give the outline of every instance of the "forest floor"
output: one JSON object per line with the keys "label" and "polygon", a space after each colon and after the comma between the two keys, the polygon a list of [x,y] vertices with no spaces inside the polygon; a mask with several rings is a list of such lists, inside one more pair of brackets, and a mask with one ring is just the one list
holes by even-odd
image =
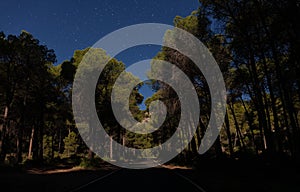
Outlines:
{"label": "forest floor", "polygon": [[188,191],[186,192],[199,191],[211,192],[218,191],[228,191],[232,192],[239,191],[282,191],[289,192],[300,191],[300,168],[286,164],[271,166],[264,166],[251,165],[251,162],[246,162],[228,165],[212,162],[206,163],[197,168],[192,168],[170,165],[147,169],[135,170],[118,168],[109,164],[103,164],[102,168],[91,169],[76,167],[66,167],[62,166],[43,168],[28,168],[24,169],[4,168],[0,168],[0,186],[9,191],[59,191],[131,191]]}

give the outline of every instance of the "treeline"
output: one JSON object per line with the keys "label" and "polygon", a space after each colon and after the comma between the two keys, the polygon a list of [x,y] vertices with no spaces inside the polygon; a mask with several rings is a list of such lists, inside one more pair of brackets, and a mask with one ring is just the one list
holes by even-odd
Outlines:
{"label": "treeline", "polygon": [[[2,112],[0,122],[0,162],[4,163],[17,164],[27,162],[33,162],[37,163],[50,162],[54,159],[73,158],[77,159],[84,158],[93,158],[94,154],[85,144],[81,138],[75,125],[71,105],[73,80],[78,66],[87,52],[95,59],[86,64],[90,67],[96,62],[104,60],[110,57],[101,49],[92,49],[76,50],[72,58],[58,65],[54,65],[56,58],[54,51],[41,44],[29,32],[23,31],[18,36],[1,34],[0,39],[0,96],[0,106]],[[119,74],[126,69],[123,63],[112,58],[99,79],[96,89],[96,101],[97,111],[103,122],[105,130],[113,135],[115,140],[121,140],[120,131],[116,123],[111,123],[114,119],[112,110],[110,106],[111,91],[115,81]],[[142,121],[146,116],[144,112],[139,110],[138,105],[142,102],[143,98],[137,88],[132,91],[130,101],[130,109],[137,120]],[[143,138],[136,138],[128,133],[127,145],[132,145],[138,139],[143,140]],[[135,81],[138,79],[127,72],[126,74],[129,80],[124,82],[125,86],[129,81]],[[106,156],[112,156],[112,151],[108,151]],[[84,102],[84,98],[78,102]],[[105,146],[108,150],[111,146]]]}
{"label": "treeline", "polygon": [[[252,157],[261,157],[271,160],[283,158],[299,158],[300,153],[299,132],[300,87],[299,74],[300,70],[299,59],[300,30],[298,19],[300,12],[299,1],[270,1],[258,0],[242,1],[232,0],[220,1],[216,0],[210,1],[200,0],[200,8],[189,16],[184,18],[177,16],[174,21],[175,26],[186,30],[193,34],[207,46],[214,56],[223,74],[226,83],[227,93],[227,112],[224,125],[220,135],[209,154],[218,157],[228,156],[233,158]],[[174,50],[165,47],[157,56],[157,58],[172,62],[187,74],[191,79],[198,92],[200,102],[201,114],[199,130],[195,135],[193,140],[189,145],[188,150],[193,156],[196,154],[207,125],[209,119],[210,109],[209,89],[203,76],[194,66],[191,60]],[[161,97],[166,96],[170,99],[176,100],[176,96],[169,87],[165,87],[154,97]],[[175,109],[178,102],[173,102]]]}
{"label": "treeline", "polygon": [[[300,108],[299,44],[299,23],[297,19],[300,15],[299,3],[295,0],[287,1],[270,1],[256,0],[244,1],[232,0],[220,1],[216,0],[212,1],[200,0],[199,9],[185,18],[178,16],[173,20],[175,26],[186,30],[193,34],[209,48],[219,65],[225,80],[227,91],[227,112],[221,133],[213,147],[206,155],[213,157],[229,157],[233,158],[252,157],[274,158],[278,157],[299,158],[300,152],[299,112]],[[54,51],[41,44],[29,32],[23,31],[17,36],[0,33],[0,163],[6,162],[21,163],[25,160],[31,159],[41,162],[48,159],[69,157],[73,155],[92,158],[94,156],[81,139],[75,126],[71,106],[72,85],[76,70],[84,55],[89,49],[75,51],[73,57],[58,65],[54,65],[55,61]],[[173,101],[166,122],[159,133],[158,137],[135,136],[119,128],[118,124],[110,123],[114,120],[110,104],[110,93],[114,81],[126,67],[122,62],[112,59],[105,69],[105,75],[100,77],[96,92],[96,101],[98,116],[102,118],[107,132],[121,144],[133,147],[149,147],[162,142],[172,135],[180,113],[179,101],[176,94],[169,86],[158,86],[157,81],[152,87],[158,91],[146,103],[156,99]],[[182,161],[195,157],[205,131],[210,112],[210,98],[209,89],[200,71],[196,70],[194,64],[185,56],[169,48],[164,47],[155,57],[173,63],[188,75],[196,88],[200,102],[201,116],[197,131],[187,148],[180,156]],[[138,93],[139,85],[131,95],[130,108],[136,119],[142,122],[149,114],[138,109],[138,104],[142,102],[143,96]],[[108,157],[113,152],[108,151]],[[103,58],[107,57],[103,51]]]}
{"label": "treeline", "polygon": [[[216,20],[216,29],[224,39],[223,44],[225,48],[229,50],[231,58],[228,70],[224,73],[228,75],[226,79],[228,92],[228,116],[232,116],[234,127],[229,123],[225,123],[230,154],[235,153],[233,148],[234,142],[231,129],[235,128],[235,134],[238,139],[240,149],[246,151],[252,148],[256,154],[263,153],[270,157],[287,156],[294,158],[299,158],[300,153],[299,132],[299,103],[300,99],[299,52],[300,39],[299,22],[296,21],[300,14],[300,6],[298,1],[268,1],[260,0],[240,1],[200,1],[203,12]],[[221,64],[220,52],[216,52],[216,58]],[[242,119],[237,118],[243,113]]]}
{"label": "treeline", "polygon": [[63,140],[67,135],[73,120],[70,105],[70,98],[65,89],[67,87],[72,75],[66,64],[56,67],[52,64],[57,60],[53,50],[44,45],[42,45],[29,32],[23,31],[18,36],[12,35],[5,36],[2,32],[0,38],[0,104],[1,108],[0,129],[0,162],[9,161],[13,163],[20,163],[25,159],[31,159],[42,160],[45,153],[45,146],[48,140],[47,136],[51,137],[51,142],[57,144],[56,151],[63,152]]}

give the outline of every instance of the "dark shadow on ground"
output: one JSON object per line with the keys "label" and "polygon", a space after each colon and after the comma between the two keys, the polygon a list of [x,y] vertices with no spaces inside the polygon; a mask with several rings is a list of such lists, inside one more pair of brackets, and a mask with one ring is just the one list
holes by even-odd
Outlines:
{"label": "dark shadow on ground", "polygon": [[133,192],[138,191],[185,191],[189,192],[198,191],[205,191],[209,192],[220,191],[228,191],[232,192],[245,191],[276,191],[300,191],[300,170],[297,162],[287,161],[278,162],[275,164],[269,164],[264,162],[252,161],[230,161],[226,160],[218,161],[210,160],[212,161],[199,161],[196,168],[191,169],[172,166],[167,166],[148,169],[135,170],[127,169],[121,169],[107,164],[101,169],[64,168],[48,169],[41,170],[37,168],[33,168],[25,170],[23,169],[1,168],[0,175],[0,185],[10,191],[73,191],[129,191]]}

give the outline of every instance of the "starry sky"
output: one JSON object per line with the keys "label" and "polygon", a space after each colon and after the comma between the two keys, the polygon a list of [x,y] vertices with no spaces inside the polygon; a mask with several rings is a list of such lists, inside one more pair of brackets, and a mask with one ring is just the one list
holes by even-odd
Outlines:
{"label": "starry sky", "polygon": [[[32,34],[35,38],[39,39],[41,44],[47,45],[47,47],[55,51],[57,58],[57,65],[72,57],[74,50],[79,49],[83,49],[91,46],[102,37],[115,30],[130,25],[141,23],[156,23],[173,24],[173,20],[176,15],[187,16],[194,10],[198,9],[198,0],[103,0],[53,0],[49,1],[19,0],[10,0],[0,2],[0,31],[3,31],[6,35],[10,34],[19,35],[21,30],[25,30]],[[128,66],[140,60],[152,58],[159,51],[160,47],[154,46],[144,46],[136,48],[131,48],[125,53],[118,55],[117,59],[122,61]],[[148,93],[144,89],[144,93],[146,97]]]}
{"label": "starry sky", "polygon": [[83,49],[92,45],[103,36],[117,29],[134,24],[148,22],[155,22],[169,24],[173,24],[173,20],[176,15],[185,16],[189,15],[192,11],[197,9],[198,5],[198,0],[105,0],[91,1],[85,0],[64,0],[38,1],[28,0],[24,1],[10,0],[0,2],[0,31],[4,31],[5,34],[13,34],[18,35],[23,30],[30,32],[36,38],[40,40],[41,44],[45,44],[49,48],[54,49],[57,56],[57,64],[71,57],[75,49]]}

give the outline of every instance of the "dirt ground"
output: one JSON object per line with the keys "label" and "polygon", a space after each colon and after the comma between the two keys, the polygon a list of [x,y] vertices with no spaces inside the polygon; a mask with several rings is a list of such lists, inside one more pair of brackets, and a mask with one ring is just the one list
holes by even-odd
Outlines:
{"label": "dirt ground", "polygon": [[8,168],[0,170],[0,184],[2,189],[4,188],[8,191],[40,191],[44,192],[51,191],[117,191],[121,190],[126,191],[128,190],[133,191],[187,191],[180,188],[191,189],[187,192],[194,191],[229,191],[233,192],[238,191],[282,191],[289,192],[300,191],[300,172],[298,168],[294,168],[290,166],[268,167],[257,167],[252,169],[249,165],[214,166],[210,164],[203,164],[202,168],[193,169],[185,167],[175,166],[163,166],[155,168],[140,170],[121,169],[110,165],[104,166],[98,169],[85,169],[77,167],[71,168],[53,168],[43,169],[39,168],[21,169],[12,169]]}
{"label": "dirt ground", "polygon": [[70,191],[93,180],[114,171],[111,169],[93,170],[77,168],[71,168],[69,169],[61,169],[45,170],[41,169],[17,170],[8,170],[0,172],[0,185],[9,191],[41,191],[45,192],[50,191]]}

